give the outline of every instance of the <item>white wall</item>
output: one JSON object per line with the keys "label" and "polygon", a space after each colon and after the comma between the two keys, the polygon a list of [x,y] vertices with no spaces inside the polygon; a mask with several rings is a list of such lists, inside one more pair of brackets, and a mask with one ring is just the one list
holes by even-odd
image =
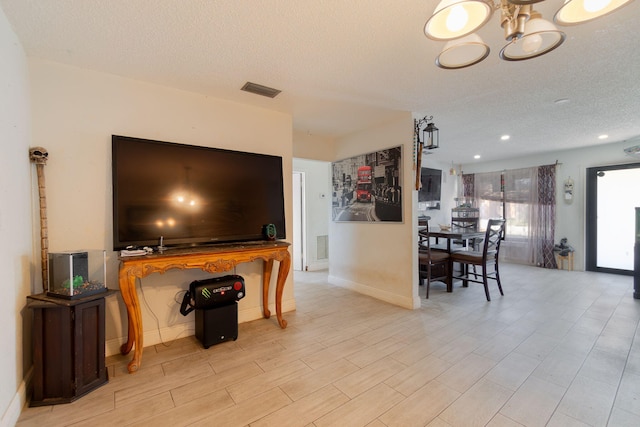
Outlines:
{"label": "white wall", "polygon": [[318,136],[297,131],[293,133],[293,156],[296,158],[300,158],[326,161],[330,162],[335,160],[335,140],[331,138]]}
{"label": "white wall", "polygon": [[31,366],[30,324],[30,312],[25,308],[27,295],[31,294],[32,281],[35,260],[32,239],[31,194],[35,184],[31,182],[30,174],[32,167],[29,159],[30,133],[30,121],[26,57],[20,44],[7,21],[4,12],[0,8],[0,94],[0,201],[0,271],[2,275],[2,297],[0,301],[0,343],[5,351],[0,351],[0,426],[13,426],[17,420],[26,397],[24,378]]}
{"label": "white wall", "polygon": [[417,280],[417,211],[414,207],[417,200],[417,192],[414,188],[415,176],[412,168],[413,130],[413,118],[409,112],[404,118],[337,140],[335,160],[344,159],[354,156],[401,145],[403,158],[402,171],[403,209],[404,221],[400,223],[366,222],[330,222],[330,256],[329,279],[332,283],[408,308],[419,308]]}
{"label": "white wall", "polygon": [[[288,115],[116,76],[34,59],[29,62],[33,110],[33,142],[48,149],[47,181],[50,252],[83,249],[107,249],[108,259],[107,286],[117,290],[117,254],[112,251],[111,135],[115,134],[188,144],[217,147],[282,156],[284,177],[292,176],[292,118]],[[145,346],[194,334],[193,315],[184,317],[178,313],[181,294],[192,280],[211,276],[198,270],[174,270],[162,275],[158,274],[145,277],[137,291],[141,302]],[[244,276],[247,284],[247,295],[239,304],[239,322],[261,318],[261,262],[238,265],[236,273]],[[107,298],[107,354],[117,353],[127,334],[125,307],[119,295]],[[290,273],[283,296],[283,312],[295,309],[292,277]],[[285,203],[287,220],[292,218],[291,179],[285,179]],[[275,273],[270,298],[270,309],[275,310]],[[292,227],[288,220],[286,234],[291,237]],[[260,138],[255,138],[255,129],[260,129]]]}
{"label": "white wall", "polygon": [[303,270],[313,271],[327,269],[329,265],[329,259],[318,259],[317,242],[318,236],[325,236],[329,234],[329,225],[331,210],[331,194],[330,163],[327,162],[301,159],[293,158],[293,171],[304,172],[305,176],[304,186],[306,195],[304,199],[306,216],[304,220],[304,224],[306,239],[304,243],[305,257],[305,264]]}
{"label": "white wall", "polygon": [[[640,159],[630,157],[624,154],[623,149],[636,144],[625,142],[618,142],[603,145],[572,150],[567,150],[501,161],[463,165],[464,173],[488,172],[537,166],[558,163],[556,187],[556,227],[554,240],[557,244],[562,237],[567,237],[568,241],[576,250],[574,264],[574,270],[585,270],[585,220],[586,186],[585,177],[587,168],[591,167],[638,162]],[[563,196],[563,184],[570,176],[574,181],[574,200],[570,203],[565,202]]]}

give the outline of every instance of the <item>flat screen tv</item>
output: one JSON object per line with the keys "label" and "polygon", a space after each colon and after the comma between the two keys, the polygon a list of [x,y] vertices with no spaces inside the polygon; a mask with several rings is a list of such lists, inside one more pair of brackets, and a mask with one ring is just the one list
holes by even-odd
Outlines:
{"label": "flat screen tv", "polygon": [[426,202],[427,209],[440,209],[441,191],[442,171],[440,170],[428,168],[421,168],[421,187],[418,194],[418,202]]}
{"label": "flat screen tv", "polygon": [[113,241],[114,251],[130,246],[155,247],[162,243],[167,246],[188,246],[219,243],[264,240],[263,226],[274,224],[277,239],[285,239],[285,224],[282,157],[276,156],[150,140],[114,135],[112,139]]}

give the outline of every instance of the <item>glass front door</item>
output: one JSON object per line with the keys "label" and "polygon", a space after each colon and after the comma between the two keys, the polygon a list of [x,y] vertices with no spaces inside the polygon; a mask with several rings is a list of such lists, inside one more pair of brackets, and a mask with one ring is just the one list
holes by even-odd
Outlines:
{"label": "glass front door", "polygon": [[634,263],[635,224],[635,208],[640,206],[640,164],[588,168],[587,173],[587,228],[587,270],[598,271],[625,274],[633,273]]}

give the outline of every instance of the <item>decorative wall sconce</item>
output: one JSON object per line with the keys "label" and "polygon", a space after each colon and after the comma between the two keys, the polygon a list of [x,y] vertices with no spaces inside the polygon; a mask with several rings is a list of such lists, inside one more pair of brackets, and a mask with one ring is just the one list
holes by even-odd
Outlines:
{"label": "decorative wall sconce", "polygon": [[432,121],[433,116],[426,116],[421,119],[414,120],[415,126],[414,132],[417,144],[416,163],[416,179],[415,186],[416,190],[420,190],[421,162],[423,149],[434,149],[439,147],[439,130]]}
{"label": "decorative wall sconce", "polygon": [[573,201],[574,191],[574,181],[571,177],[567,177],[569,178],[565,180],[564,185],[564,199],[566,203],[570,203]]}
{"label": "decorative wall sconce", "polygon": [[423,148],[430,149],[434,149],[439,147],[439,130],[432,121],[433,116],[425,117],[416,121],[416,128],[415,132],[417,137],[417,141],[419,145]]}

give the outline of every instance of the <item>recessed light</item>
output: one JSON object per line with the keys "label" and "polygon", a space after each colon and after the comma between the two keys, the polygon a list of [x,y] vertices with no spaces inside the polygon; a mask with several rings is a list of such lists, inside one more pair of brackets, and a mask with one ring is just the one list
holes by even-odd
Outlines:
{"label": "recessed light", "polygon": [[510,139],[510,135],[502,135],[501,138],[502,141],[505,141]]}
{"label": "recessed light", "polygon": [[475,156],[474,154],[474,159],[479,159],[482,157],[478,154],[476,154]]}
{"label": "recessed light", "polygon": [[605,134],[601,134],[603,135],[599,135],[598,138],[599,139],[603,140],[608,138],[609,136]]}
{"label": "recessed light", "polygon": [[554,103],[558,105],[569,103],[571,101],[567,98],[561,98],[554,101]]}

